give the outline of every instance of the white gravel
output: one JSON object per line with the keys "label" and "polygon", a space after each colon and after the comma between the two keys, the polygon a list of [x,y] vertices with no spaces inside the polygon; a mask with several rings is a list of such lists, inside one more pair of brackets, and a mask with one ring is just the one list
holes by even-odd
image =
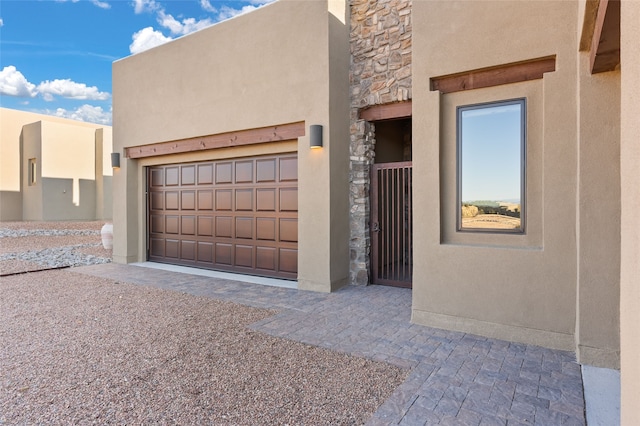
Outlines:
{"label": "white gravel", "polygon": [[[0,223],[0,268],[6,265],[6,261],[17,261],[25,265],[32,264],[38,265],[38,267],[31,267],[25,270],[32,270],[46,268],[54,268],[107,263],[111,261],[111,252],[102,248],[100,229],[102,222],[34,222],[14,223]],[[5,272],[4,268],[0,270],[0,274],[15,273],[15,268],[8,267],[9,272]],[[79,228],[83,226],[87,229]]]}
{"label": "white gravel", "polygon": [[[266,335],[249,329],[248,325],[272,315],[272,311],[79,274],[68,269],[0,277],[0,425],[27,424],[228,424],[237,425],[276,424],[363,424],[407,376],[408,371],[389,365]],[[39,250],[43,257],[55,257],[56,250]],[[90,250],[72,245],[70,251]]]}

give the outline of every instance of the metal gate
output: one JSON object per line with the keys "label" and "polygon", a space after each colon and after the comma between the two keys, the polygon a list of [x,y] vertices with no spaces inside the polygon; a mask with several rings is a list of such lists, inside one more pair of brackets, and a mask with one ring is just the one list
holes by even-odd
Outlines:
{"label": "metal gate", "polygon": [[403,162],[376,164],[372,165],[371,188],[371,208],[372,283],[402,287],[411,288],[412,280],[412,162]]}

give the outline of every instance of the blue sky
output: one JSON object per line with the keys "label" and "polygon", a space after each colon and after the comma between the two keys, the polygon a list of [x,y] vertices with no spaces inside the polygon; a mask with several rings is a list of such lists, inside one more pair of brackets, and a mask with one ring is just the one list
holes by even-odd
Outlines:
{"label": "blue sky", "polygon": [[0,106],[103,124],[111,125],[111,68],[114,61],[134,54],[240,14],[248,12],[274,0],[223,1],[219,0],[0,0]]}
{"label": "blue sky", "polygon": [[521,128],[522,118],[521,104],[491,105],[482,108],[467,109],[462,111],[462,191],[461,202],[487,200],[497,201],[514,200],[521,201]]}

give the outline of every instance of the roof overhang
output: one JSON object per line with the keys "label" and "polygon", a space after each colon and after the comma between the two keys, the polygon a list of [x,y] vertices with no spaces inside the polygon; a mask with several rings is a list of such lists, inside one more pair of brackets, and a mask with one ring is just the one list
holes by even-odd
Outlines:
{"label": "roof overhang", "polygon": [[590,65],[592,74],[615,70],[620,64],[620,23],[621,19],[620,10],[620,0],[599,0],[590,49]]}

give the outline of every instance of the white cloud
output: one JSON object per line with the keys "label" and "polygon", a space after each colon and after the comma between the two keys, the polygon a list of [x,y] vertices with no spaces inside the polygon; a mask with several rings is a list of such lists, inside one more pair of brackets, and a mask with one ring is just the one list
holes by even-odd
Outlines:
{"label": "white cloud", "polygon": [[218,19],[221,21],[250,12],[257,9],[259,6],[248,5],[239,9],[235,9],[227,6],[223,6],[220,10],[218,14]]}
{"label": "white cloud", "polygon": [[[97,0],[91,0],[91,3],[100,8],[105,9],[110,9],[111,5],[105,1]],[[64,3],[68,1],[70,1],[73,3],[77,3],[80,1],[78,0],[54,0],[59,3]]]}
{"label": "white cloud", "polygon": [[81,121],[107,125],[111,125],[112,121],[112,111],[104,111],[102,107],[85,104],[75,110],[67,110],[62,108],[58,108],[55,110],[46,110],[41,112],[44,114]]}
{"label": "white cloud", "polygon": [[112,6],[108,3],[104,1],[96,0],[92,0],[92,3],[96,6],[103,9],[110,9],[111,7]]}
{"label": "white cloud", "polygon": [[4,22],[2,18],[0,18],[0,26],[1,28],[4,24]]}
{"label": "white cloud", "polygon": [[46,101],[52,101],[55,95],[70,99],[85,100],[106,100],[111,96],[106,92],[100,92],[97,87],[93,86],[89,87],[83,83],[78,83],[74,82],[69,79],[58,79],[51,81],[47,80],[39,84],[37,88],[39,93],[43,96]]}
{"label": "white cloud", "polygon": [[[250,12],[266,4],[271,3],[276,0],[248,0],[250,4],[240,9],[236,9],[226,6],[224,6],[218,9],[212,5],[212,0],[199,0],[201,8],[208,12],[216,14],[215,20],[208,18],[200,20],[193,18],[176,19],[173,15],[166,13],[165,9],[155,0],[133,0],[134,9],[137,14],[144,12],[156,12],[159,25],[163,28],[168,29],[173,36],[182,36],[197,31],[215,24],[217,22]],[[133,40],[129,48],[132,55],[160,45],[172,40],[174,37],[164,35],[160,30],[156,30],[152,27],[147,27],[131,35]]]}
{"label": "white cloud", "polygon": [[0,94],[19,97],[35,97],[38,92],[36,86],[28,81],[21,72],[17,71],[16,66],[6,66],[0,73]]}
{"label": "white cloud", "polygon": [[159,4],[154,0],[133,0],[134,10],[136,14],[140,14],[144,12],[152,12],[157,10],[161,8]]}
{"label": "white cloud", "polygon": [[135,33],[132,36],[133,41],[129,47],[130,53],[135,54],[147,50],[165,43],[172,40],[172,37],[166,37],[160,32],[155,30],[151,27],[147,27]]}
{"label": "white cloud", "polygon": [[249,0],[250,5],[245,6],[240,9],[235,9],[227,6],[223,6],[219,11],[217,17],[219,21],[225,20],[230,18],[248,13],[257,9],[267,4],[274,2],[276,0]]}
{"label": "white cloud", "polygon": [[208,12],[214,13],[218,10],[216,8],[212,6],[210,0],[200,0],[200,4],[203,10],[204,10]]}
{"label": "white cloud", "polygon": [[260,6],[274,2],[275,0],[249,0],[249,3]]}
{"label": "white cloud", "polygon": [[205,28],[214,24],[210,19],[206,19],[197,21],[193,18],[186,18],[181,21],[176,20],[171,14],[167,14],[162,10],[158,12],[158,22],[161,26],[170,30],[172,34],[181,35],[185,35],[198,30]]}

